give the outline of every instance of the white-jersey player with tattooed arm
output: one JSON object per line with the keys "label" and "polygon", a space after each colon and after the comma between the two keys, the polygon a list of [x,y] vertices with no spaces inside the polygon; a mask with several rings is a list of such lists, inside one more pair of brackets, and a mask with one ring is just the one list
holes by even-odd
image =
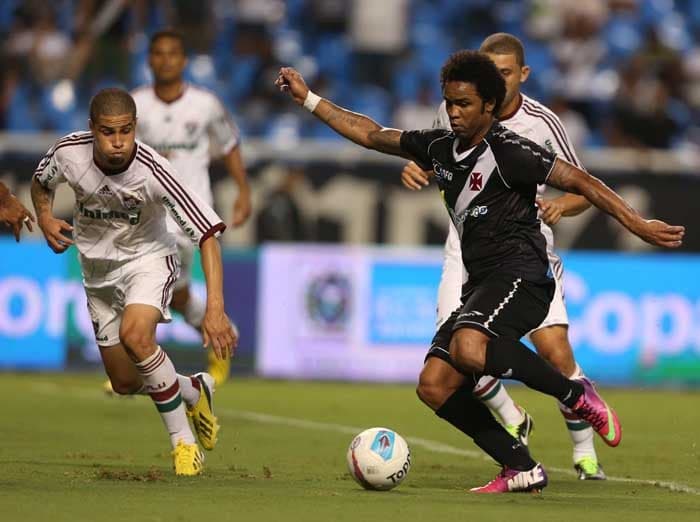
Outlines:
{"label": "white-jersey player with tattooed arm", "polygon": [[[232,225],[237,228],[247,220],[251,212],[251,196],[241,152],[239,131],[223,104],[214,93],[185,81],[183,76],[187,61],[183,37],[177,32],[166,30],[155,33],[151,38],[149,50],[149,64],[153,77],[153,84],[135,89],[132,93],[139,115],[137,137],[167,158],[180,175],[187,186],[209,205],[214,206],[209,169],[214,144],[221,155],[227,172],[237,186],[238,194],[232,206]],[[180,274],[174,285],[172,307],[195,329],[200,330],[206,304],[190,289],[194,250],[192,243],[171,219],[168,229],[175,235],[181,266]],[[208,353],[208,371],[220,386],[227,378],[230,371],[230,359],[218,359],[210,349]]]}
{"label": "white-jersey player with tattooed arm", "polygon": [[[199,441],[205,449],[213,449],[217,440],[218,424],[212,410],[214,379],[208,374],[185,376],[177,374],[174,365],[155,340],[157,324],[170,321],[169,304],[179,268],[175,239],[167,230],[166,219],[169,214],[192,242],[200,247],[207,288],[207,306],[202,325],[204,341],[222,358],[230,356],[238,340],[224,311],[221,251],[216,238],[226,227],[209,206],[183,183],[168,161],[146,145],[135,140],[136,126],[136,107],[129,93],[120,89],[103,89],[90,102],[90,132],[75,133],[58,140],[41,161],[33,178],[31,193],[39,225],[50,247],[57,253],[63,253],[74,243],[77,247],[89,309],[104,367],[117,394],[149,394],[167,429],[173,450],[175,472],[179,475],[197,475],[203,470],[203,457],[188,423],[189,412]],[[53,193],[59,183],[68,183],[75,195],[74,227],[52,215]],[[72,239],[64,234],[71,231]]]}
{"label": "white-jersey player with tattooed arm", "polygon": [[[559,118],[545,106],[520,92],[521,85],[527,81],[531,69],[525,63],[525,53],[521,41],[510,34],[496,33],[485,39],[479,49],[494,61],[506,82],[506,96],[498,118],[503,126],[545,148],[578,167],[582,166]],[[566,376],[575,379],[585,376],[575,361],[568,337],[568,319],[563,296],[563,268],[561,260],[554,250],[554,240],[551,225],[556,224],[562,216],[574,216],[589,208],[590,204],[584,197],[568,193],[551,200],[543,199],[546,185],[538,185],[538,204],[540,208],[541,230],[547,241],[547,252],[557,285],[555,296],[545,320],[529,335],[538,353]],[[484,375],[474,389],[475,396],[496,412],[508,431],[526,445],[533,425],[532,419],[522,407],[516,405],[499,379]],[[445,260],[438,295],[438,325],[444,323],[460,302],[461,287],[468,279],[462,260],[460,242],[454,225],[450,224],[445,249]],[[606,478],[594,447],[594,431],[587,423],[571,413],[570,409],[558,404],[573,443],[573,464],[581,480],[600,480]],[[426,185],[432,173],[424,171],[412,162],[405,167],[402,177],[405,186],[414,190]],[[451,129],[450,120],[443,102],[439,108],[434,128]]]}

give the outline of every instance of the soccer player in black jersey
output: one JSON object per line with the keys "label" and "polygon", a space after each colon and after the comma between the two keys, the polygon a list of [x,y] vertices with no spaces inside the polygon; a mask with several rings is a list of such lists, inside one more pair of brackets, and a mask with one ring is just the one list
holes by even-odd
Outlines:
{"label": "soccer player in black jersey", "polygon": [[[449,214],[462,241],[462,258],[470,277],[463,289],[462,305],[436,333],[419,380],[418,395],[435,413],[469,436],[504,468],[492,482],[473,491],[487,493],[539,490],[548,483],[543,467],[498,423],[487,408],[472,396],[471,391],[481,373],[515,379],[555,398],[593,426],[609,445],[619,445],[621,429],[616,413],[605,404],[588,380],[575,381],[568,379],[518,341],[522,336],[539,324],[546,315],[555,289],[535,206],[536,185],[543,183],[584,196],[595,206],[616,218],[628,230],[651,244],[673,248],[681,245],[685,229],[656,220],[645,220],[621,198],[598,179],[500,125],[495,119],[505,95],[505,83],[494,63],[485,54],[464,50],[451,56],[441,70],[441,83],[452,130],[402,131],[383,127],[367,117],[341,108],[311,92],[298,72],[291,68],[281,68],[276,85],[344,137],[367,148],[411,159],[426,169],[432,169]],[[450,378],[451,386],[432,387],[429,383]]]}

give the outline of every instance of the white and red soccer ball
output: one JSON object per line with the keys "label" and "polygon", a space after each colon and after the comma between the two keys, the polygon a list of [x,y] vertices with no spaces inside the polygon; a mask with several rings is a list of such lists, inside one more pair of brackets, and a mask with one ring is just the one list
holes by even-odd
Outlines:
{"label": "white and red soccer ball", "polygon": [[375,427],[367,429],[354,437],[346,453],[348,469],[352,477],[365,489],[378,490],[389,490],[397,486],[406,478],[411,466],[411,456],[409,448],[406,442],[399,434],[388,428]]}

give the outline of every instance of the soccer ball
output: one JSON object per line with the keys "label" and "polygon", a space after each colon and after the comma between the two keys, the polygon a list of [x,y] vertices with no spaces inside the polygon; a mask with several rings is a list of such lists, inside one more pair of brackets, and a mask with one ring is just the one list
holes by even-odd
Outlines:
{"label": "soccer ball", "polygon": [[411,457],[409,448],[405,440],[397,433],[388,428],[374,427],[366,430],[354,437],[347,451],[346,458],[349,472],[356,482],[366,489],[377,490],[389,490],[397,486],[406,478],[411,466]]}

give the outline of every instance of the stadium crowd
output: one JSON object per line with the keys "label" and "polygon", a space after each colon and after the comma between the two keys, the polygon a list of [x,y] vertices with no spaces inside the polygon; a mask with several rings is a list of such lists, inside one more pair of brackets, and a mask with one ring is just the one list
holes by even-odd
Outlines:
{"label": "stadium crowd", "polygon": [[1,64],[4,72],[0,94],[0,126],[7,131],[67,130],[86,126],[85,102],[100,88],[113,84],[131,88],[150,81],[146,60],[148,36],[163,26],[176,26],[186,37],[191,54],[186,77],[216,92],[234,113],[244,135],[274,139],[305,138],[335,139],[336,135],[307,115],[292,113],[270,86],[280,63],[292,64],[305,74],[315,91],[377,119],[403,128],[430,127],[440,95],[438,69],[450,52],[462,48],[476,48],[485,35],[501,30],[519,35],[528,51],[526,59],[535,72],[524,91],[548,104],[560,115],[576,147],[619,146],[669,148],[700,147],[700,92],[700,3],[689,0],[500,0],[350,0],[205,0],[198,2],[171,0],[58,0],[49,4],[32,0],[6,0],[0,4]]}

